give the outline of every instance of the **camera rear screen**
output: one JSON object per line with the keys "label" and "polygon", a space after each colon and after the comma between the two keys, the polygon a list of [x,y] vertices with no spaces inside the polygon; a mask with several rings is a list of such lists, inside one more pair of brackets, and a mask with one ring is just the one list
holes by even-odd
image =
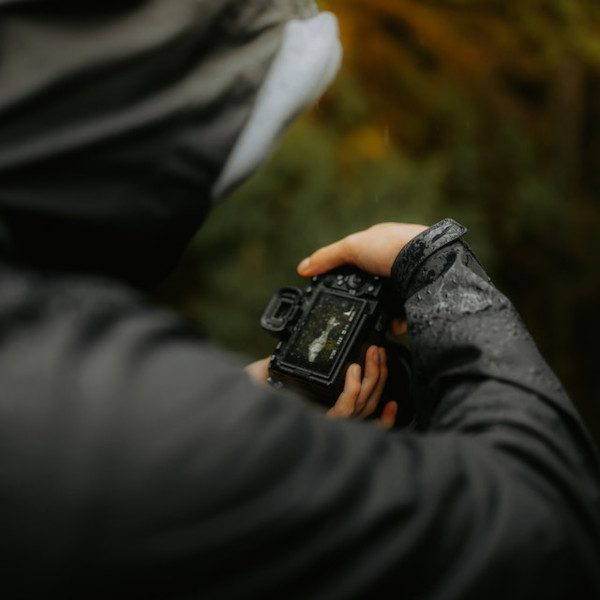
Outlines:
{"label": "camera rear screen", "polygon": [[322,291],[305,321],[300,323],[298,333],[291,343],[282,362],[305,369],[313,373],[327,377],[330,374],[336,358],[343,348],[346,340],[351,333],[364,305],[364,301]]}

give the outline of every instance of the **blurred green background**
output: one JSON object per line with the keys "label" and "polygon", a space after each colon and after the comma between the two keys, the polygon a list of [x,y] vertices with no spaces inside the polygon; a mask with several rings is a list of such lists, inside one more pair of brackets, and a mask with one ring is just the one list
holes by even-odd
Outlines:
{"label": "blurred green background", "polygon": [[159,292],[161,300],[180,309],[224,346],[252,359],[268,355],[274,344],[259,328],[258,319],[273,290],[299,281],[294,269],[299,260],[317,248],[354,231],[385,220],[430,223],[450,215],[470,228],[469,240],[497,284],[514,302],[546,357],[565,384],[596,437],[600,441],[599,317],[600,267],[600,3],[581,0],[332,0],[319,3],[339,16],[345,53],[344,66],[334,86],[315,108],[293,127],[268,165],[230,199],[218,207],[197,236],[176,273]]}

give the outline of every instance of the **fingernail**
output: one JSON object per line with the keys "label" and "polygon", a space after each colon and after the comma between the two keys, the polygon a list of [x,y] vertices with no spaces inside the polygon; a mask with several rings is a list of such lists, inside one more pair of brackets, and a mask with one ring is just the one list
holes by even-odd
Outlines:
{"label": "fingernail", "polygon": [[361,371],[360,366],[355,364],[355,365],[352,366],[352,377],[358,380],[360,380],[361,375]]}
{"label": "fingernail", "polygon": [[298,271],[305,271],[309,268],[310,264],[310,258],[305,258],[305,259],[301,261],[301,262],[298,266]]}

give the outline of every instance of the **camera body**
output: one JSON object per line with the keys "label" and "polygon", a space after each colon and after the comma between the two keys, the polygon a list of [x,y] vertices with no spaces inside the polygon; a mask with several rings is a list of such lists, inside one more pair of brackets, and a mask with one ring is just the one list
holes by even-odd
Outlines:
{"label": "camera body", "polygon": [[[269,369],[269,383],[274,386],[295,389],[319,403],[331,407],[343,390],[347,368],[354,362],[364,367],[366,351],[371,345],[388,346],[386,336],[392,316],[391,283],[386,279],[371,275],[353,267],[343,267],[313,278],[304,291],[294,287],[282,287],[271,299],[261,318],[261,326],[279,340],[271,358]],[[389,378],[387,387],[395,386],[394,399],[401,400],[397,394],[407,395],[410,377],[409,353],[405,348],[394,344],[397,349],[394,353],[393,377]]]}

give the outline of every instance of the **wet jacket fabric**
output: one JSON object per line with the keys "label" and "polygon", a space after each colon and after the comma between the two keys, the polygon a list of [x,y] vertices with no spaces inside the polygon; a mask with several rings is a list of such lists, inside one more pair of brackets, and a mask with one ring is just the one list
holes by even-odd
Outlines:
{"label": "wet jacket fabric", "polygon": [[491,283],[460,236],[463,230],[446,221],[409,244],[396,262],[394,275],[409,324],[416,361],[419,429],[386,433],[367,423],[329,421],[295,399],[253,386],[235,362],[201,338],[176,315],[149,307],[133,289],[102,278],[46,274],[5,264],[0,271],[0,377],[3,387],[0,417],[3,575],[0,585],[11,589],[14,597],[39,597],[54,589],[64,597],[183,598],[246,598],[277,594],[301,598],[351,598],[389,589],[409,598],[595,598],[600,594],[599,470],[595,451],[573,406],[542,358],[511,304]]}
{"label": "wet jacket fabric", "polygon": [[[0,79],[22,85],[6,88],[0,80],[0,215],[3,248],[0,268],[0,593],[6,598],[244,598],[274,596],[305,598],[362,598],[380,592],[410,598],[600,598],[600,474],[596,451],[573,405],[540,354],[511,303],[493,285],[463,239],[465,229],[448,219],[427,230],[401,252],[393,267],[397,305],[407,315],[415,364],[416,429],[385,432],[369,423],[328,420],[297,397],[253,386],[236,360],[207,341],[177,314],[151,306],[139,288],[167,270],[191,233],[190,213],[209,210],[202,201],[236,137],[228,117],[212,122],[207,108],[192,119],[194,94],[181,92],[182,72],[196,94],[194,61],[182,61],[178,73],[142,75],[138,69],[149,56],[161,62],[165,46],[186,54],[193,39],[185,35],[211,15],[232,24],[242,12],[259,34],[231,38],[264,41],[252,63],[262,72],[276,50],[279,24],[309,6],[299,2],[171,2],[165,15],[163,2],[81,3],[0,1],[3,51],[27,39],[38,44],[89,34],[90,54],[69,52],[36,76],[27,57],[5,51],[0,68]],[[122,78],[113,82],[129,99],[115,98],[107,121],[95,100],[72,81],[116,77],[105,50],[133,43],[130,56],[114,52]],[[152,40],[140,40],[126,28],[153,14]],[[222,105],[232,119],[244,120],[252,94],[244,102]],[[169,154],[163,170],[159,148],[182,142],[181,153]],[[167,174],[161,184],[140,176],[153,168]],[[112,42],[107,46],[92,34],[99,23]],[[140,98],[148,98],[153,110],[138,112]],[[172,37],[159,35],[162,26],[180,32]],[[210,55],[208,41],[192,45]],[[63,9],[49,18],[47,5]],[[72,119],[91,126],[72,129]],[[255,24],[268,15],[272,26]]]}

